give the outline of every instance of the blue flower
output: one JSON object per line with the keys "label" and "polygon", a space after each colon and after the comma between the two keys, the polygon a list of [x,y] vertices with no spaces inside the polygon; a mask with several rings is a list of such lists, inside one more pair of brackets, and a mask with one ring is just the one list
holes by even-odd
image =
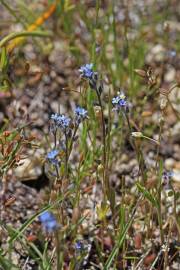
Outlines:
{"label": "blue flower", "polygon": [[60,127],[67,128],[70,124],[71,120],[68,116],[67,118],[65,115],[58,114],[56,113],[51,115],[51,119],[54,120],[55,125]]}
{"label": "blue flower", "polygon": [[114,106],[115,110],[119,110],[118,111],[122,109],[123,109],[127,110],[128,108],[128,103],[126,99],[126,96],[122,93],[118,93],[118,95],[112,99],[112,105]]}
{"label": "blue flower", "polygon": [[58,126],[61,128],[65,129],[69,127],[71,122],[71,119],[70,118],[65,116],[66,115],[59,115],[57,121]]}
{"label": "blue flower", "polygon": [[52,121],[50,126],[50,130],[53,134],[57,134],[56,133],[58,126],[58,120],[59,114],[55,113],[56,114],[52,114],[50,118]]}
{"label": "blue flower", "polygon": [[55,121],[53,122],[57,122],[58,120],[59,114],[56,113],[51,115],[51,119]]}
{"label": "blue flower", "polygon": [[55,149],[55,150],[50,151],[47,155],[47,157],[48,161],[52,163],[53,165],[57,165],[58,164],[58,160],[56,158],[59,152],[59,151]]}
{"label": "blue flower", "polygon": [[114,105],[119,103],[120,99],[120,97],[118,95],[116,98],[115,96],[112,100],[112,104]]}
{"label": "blue flower", "polygon": [[59,153],[58,150],[54,149],[56,150],[53,150],[47,154],[47,158],[50,159],[54,159],[58,154]]}
{"label": "blue flower", "polygon": [[76,121],[78,124],[82,121],[84,120],[88,117],[88,113],[86,109],[85,111],[85,109],[80,107],[76,107],[75,111]]}
{"label": "blue flower", "polygon": [[93,78],[94,72],[92,68],[93,68],[93,64],[92,63],[90,64],[86,64],[80,67],[79,71],[81,74],[81,76],[87,79],[91,79],[90,80]]}
{"label": "blue flower", "polygon": [[127,104],[126,100],[122,99],[120,99],[118,103],[119,106],[121,107],[125,107]]}
{"label": "blue flower", "polygon": [[51,212],[47,211],[43,213],[39,216],[39,221],[41,222],[44,229],[46,231],[49,233],[50,233],[56,230],[56,228],[57,230],[59,226],[54,215]]}
{"label": "blue flower", "polygon": [[84,249],[84,245],[83,245],[82,241],[77,241],[75,244],[75,250],[78,251],[82,251]]}

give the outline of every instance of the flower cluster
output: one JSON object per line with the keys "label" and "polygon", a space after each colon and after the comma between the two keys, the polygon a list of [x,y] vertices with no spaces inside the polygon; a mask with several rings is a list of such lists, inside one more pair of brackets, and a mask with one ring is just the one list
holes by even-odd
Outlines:
{"label": "flower cluster", "polygon": [[54,121],[57,125],[58,121],[58,118],[60,115],[56,113],[51,115],[51,119],[54,120]]}
{"label": "flower cluster", "polygon": [[81,77],[85,78],[90,80],[93,79],[93,76],[95,73],[92,68],[93,68],[93,64],[92,63],[90,64],[86,64],[80,67],[79,72],[81,73]]}
{"label": "flower cluster", "polygon": [[102,88],[102,84],[101,82],[98,86],[99,81],[98,78],[98,73],[94,71],[93,70],[93,65],[92,63],[90,64],[86,64],[82,66],[81,67],[79,70],[80,73],[82,78],[84,78],[88,80],[89,82],[90,87],[95,90],[99,92],[101,95],[102,90],[103,86]]}
{"label": "flower cluster", "polygon": [[75,112],[75,121],[77,125],[88,117],[88,113],[86,109],[85,111],[85,109],[80,107],[76,107]]}
{"label": "flower cluster", "polygon": [[47,155],[46,157],[49,162],[54,165],[58,165],[57,155],[59,154],[59,151],[55,149],[55,150],[50,151]]}
{"label": "flower cluster", "polygon": [[60,115],[58,119],[59,128],[60,127],[63,129],[65,129],[69,127],[71,122],[71,119],[70,118],[65,116],[66,115]]}
{"label": "flower cluster", "polygon": [[[61,139],[59,142],[58,147],[62,149],[64,153],[67,153],[68,149],[66,149],[68,146],[68,140],[70,139],[73,141],[75,138],[76,132],[78,127],[81,122],[88,118],[88,113],[85,109],[78,106],[77,108],[76,106],[74,113],[75,114],[74,121],[74,125],[72,119],[62,114],[58,114],[56,113],[51,115],[51,124],[50,129],[52,132],[54,136],[54,150],[52,150],[47,154],[46,159],[49,163],[53,165],[57,168],[58,165],[60,165],[60,161],[58,158],[59,153],[60,155],[60,151],[56,149],[57,147],[57,143],[58,139],[57,134],[58,136],[57,130],[59,127],[65,136],[65,142]],[[72,131],[74,127],[76,127],[74,133],[74,135],[72,135]]]}
{"label": "flower cluster", "polygon": [[43,228],[46,232],[51,233],[59,228],[59,226],[55,217],[51,212],[47,211],[43,213],[39,216],[39,220],[42,224]]}
{"label": "flower cluster", "polygon": [[123,110],[127,111],[128,109],[128,103],[125,95],[123,94],[125,93],[119,92],[118,91],[118,95],[112,99],[112,104],[114,107],[114,109],[118,111]]}
{"label": "flower cluster", "polygon": [[53,114],[52,113],[51,118],[54,122],[54,124],[58,127],[62,128],[64,130],[66,129],[70,126],[71,120],[70,118],[64,115],[62,115],[55,113],[57,114]]}

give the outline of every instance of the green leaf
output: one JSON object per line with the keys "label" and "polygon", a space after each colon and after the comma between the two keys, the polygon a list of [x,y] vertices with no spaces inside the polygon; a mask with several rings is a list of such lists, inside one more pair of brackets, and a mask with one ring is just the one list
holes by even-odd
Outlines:
{"label": "green leaf", "polygon": [[49,205],[49,204],[40,211],[39,212],[35,214],[22,225],[18,232],[13,235],[8,242],[10,243],[8,244],[11,244],[22,235],[22,234],[35,219],[44,212],[54,207],[54,205],[58,204],[59,203],[63,200],[63,197],[62,196],[52,204]]}

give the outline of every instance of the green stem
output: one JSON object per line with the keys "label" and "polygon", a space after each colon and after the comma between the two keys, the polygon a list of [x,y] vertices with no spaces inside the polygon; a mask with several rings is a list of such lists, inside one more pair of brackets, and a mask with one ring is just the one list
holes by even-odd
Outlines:
{"label": "green stem", "polygon": [[71,139],[69,149],[67,159],[67,163],[70,157],[73,145],[73,143],[75,139],[75,138],[78,128],[79,124],[78,126],[77,124],[74,130],[74,132]]}
{"label": "green stem", "polygon": [[158,218],[160,233],[161,242],[162,246],[164,242],[164,235],[163,228],[162,213],[162,209],[161,205],[162,201],[161,194],[161,187],[162,189],[161,181],[158,186],[158,190],[157,188],[158,194],[158,205],[157,210]]}
{"label": "green stem", "polygon": [[103,138],[103,179],[104,193],[105,197],[108,193],[109,189],[109,184],[108,180],[106,176],[106,137],[105,122],[103,110],[100,94],[99,93],[97,89],[96,92],[98,99],[99,105],[101,109],[102,128]]}
{"label": "green stem", "polygon": [[175,191],[172,185],[173,196],[174,200],[174,204],[173,209],[174,216],[178,224],[177,209],[176,211],[177,208],[176,195]]}
{"label": "green stem", "polygon": [[144,159],[143,155],[142,150],[137,148],[136,143],[134,143],[131,139],[132,129],[129,118],[127,113],[125,112],[124,114],[126,118],[129,130],[130,142],[131,145],[135,151],[135,152],[139,166],[139,170],[141,173],[143,183],[145,182],[146,178],[146,172],[144,172]]}
{"label": "green stem", "polygon": [[24,31],[20,32],[12,33],[3,38],[0,42],[0,48],[4,46],[10,41],[16,38],[22,37],[33,36],[46,37],[50,37],[51,35],[52,34],[48,32],[36,31]]}
{"label": "green stem", "polygon": [[68,137],[66,133],[65,134],[65,148],[66,146],[65,155],[65,173],[66,179],[68,176],[68,156],[69,158],[68,149]]}
{"label": "green stem", "polygon": [[162,217],[161,204],[161,195],[159,198],[160,202],[159,200],[159,206],[157,210],[158,210],[158,218],[159,222],[160,232],[161,244],[165,243],[164,242],[164,237],[163,228],[162,224],[163,225],[162,221]]}

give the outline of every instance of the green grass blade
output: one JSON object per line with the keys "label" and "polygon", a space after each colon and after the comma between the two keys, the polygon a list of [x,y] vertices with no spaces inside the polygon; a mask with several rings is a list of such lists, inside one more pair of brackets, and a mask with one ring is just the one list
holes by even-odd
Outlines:
{"label": "green grass blade", "polygon": [[9,243],[10,244],[12,244],[16,239],[22,235],[22,234],[27,228],[39,215],[48,210],[54,207],[55,204],[56,206],[56,204],[61,202],[62,201],[64,197],[61,197],[57,200],[53,203],[54,204],[48,205],[42,209],[42,210],[35,214],[28,220],[23,224],[17,233],[16,233],[10,238]]}
{"label": "green grass blade", "polygon": [[108,259],[105,264],[104,270],[108,270],[110,267],[114,259],[118,252],[118,251],[121,247],[125,239],[127,233],[133,221],[136,211],[138,204],[141,198],[142,197],[140,197],[136,205],[133,209],[131,216],[129,220],[125,226],[122,232],[121,231],[118,237],[118,240],[111,253]]}

